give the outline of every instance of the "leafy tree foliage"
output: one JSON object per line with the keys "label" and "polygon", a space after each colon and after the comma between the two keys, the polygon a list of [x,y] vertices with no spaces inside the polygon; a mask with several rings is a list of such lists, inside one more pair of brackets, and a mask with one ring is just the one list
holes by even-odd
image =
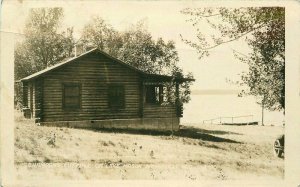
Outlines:
{"label": "leafy tree foliage", "polygon": [[[22,41],[16,44],[15,53],[15,80],[18,80],[38,71],[55,64],[67,57],[71,56],[73,48],[74,43],[73,38],[73,32],[72,28],[69,28],[65,31],[60,31],[60,23],[63,17],[63,8],[38,8],[31,10],[25,26],[24,33],[25,37]],[[17,102],[21,102],[21,95],[20,86],[16,86],[16,96]]]}
{"label": "leafy tree foliage", "polygon": [[[256,7],[252,8],[199,8],[191,9],[189,8],[182,10],[182,13],[189,16],[188,20],[196,29],[196,35],[197,41],[191,41],[186,39],[181,36],[184,42],[197,50],[200,59],[209,55],[210,50],[221,45],[238,40],[244,39],[252,50],[249,54],[245,54],[235,51],[235,55],[240,61],[249,64],[249,71],[242,73],[240,85],[247,85],[249,88],[242,91],[241,95],[247,94],[256,96],[261,98],[264,106],[270,110],[280,110],[285,108],[285,84],[284,80],[285,74],[285,9],[282,7]],[[209,25],[210,32],[215,34],[205,34],[200,28]]]}
{"label": "leafy tree foliage", "polygon": [[[175,47],[175,43],[172,41],[164,41],[161,37],[155,40],[147,30],[143,21],[141,21],[134,25],[130,29],[121,32],[116,30],[110,25],[106,23],[103,19],[97,17],[92,19],[92,21],[85,26],[82,33],[82,43],[86,44],[86,48],[93,46],[105,51],[111,55],[139,69],[149,73],[172,75],[175,77],[183,76],[183,71],[177,64],[179,60],[177,51]],[[181,85],[181,102],[187,102],[190,100],[190,82]],[[187,77],[192,78],[191,72]],[[168,86],[174,86],[173,84]]]}
{"label": "leafy tree foliage", "polygon": [[73,48],[73,30],[70,28],[65,31],[59,32],[60,22],[63,17],[63,8],[39,8],[37,9],[32,9],[26,22],[24,32],[25,36],[24,40],[16,45],[15,54],[15,79],[17,80],[26,76],[30,74],[41,70],[54,64],[71,55]]}
{"label": "leafy tree foliage", "polygon": [[84,44],[87,49],[92,47],[96,47],[106,52],[115,57],[117,57],[118,52],[122,45],[123,44],[122,39],[119,33],[115,30],[114,30],[112,26],[106,23],[105,22],[102,18],[98,17],[94,17],[90,22],[90,23],[86,24],[82,32],[81,39],[82,40],[78,43]]}

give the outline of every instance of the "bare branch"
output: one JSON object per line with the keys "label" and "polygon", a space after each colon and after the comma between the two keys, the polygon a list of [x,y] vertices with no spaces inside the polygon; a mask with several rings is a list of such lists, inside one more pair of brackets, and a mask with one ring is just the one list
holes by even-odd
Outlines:
{"label": "bare branch", "polygon": [[241,55],[247,58],[249,58],[251,57],[247,55],[236,50],[232,48],[231,49],[232,51]]}
{"label": "bare branch", "polygon": [[243,33],[240,35],[232,39],[222,42],[219,43],[209,47],[206,48],[198,47],[202,50],[209,50],[216,47],[221,45],[227,43],[237,40],[250,33],[265,26],[266,25],[263,24],[259,25],[259,26],[248,31],[244,33]]}
{"label": "bare branch", "polygon": [[207,15],[200,15],[199,18],[205,18],[217,16],[222,15],[219,13],[215,14]]}

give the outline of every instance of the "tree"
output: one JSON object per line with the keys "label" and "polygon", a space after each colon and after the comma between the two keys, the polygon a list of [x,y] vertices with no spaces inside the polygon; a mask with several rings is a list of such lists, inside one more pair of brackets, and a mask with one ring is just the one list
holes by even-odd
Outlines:
{"label": "tree", "polygon": [[[177,64],[179,60],[174,41],[164,41],[161,37],[155,40],[145,27],[145,23],[141,21],[136,24],[131,26],[128,30],[120,32],[115,30],[112,26],[108,24],[100,17],[96,17],[84,27],[82,34],[82,41],[89,46],[94,46],[127,63],[139,69],[148,73],[160,74],[178,76],[183,76],[182,70]],[[181,98],[182,102],[188,102],[190,99],[189,95],[190,93],[190,88],[191,82],[181,85]],[[193,74],[189,74],[189,78],[191,78]]]}
{"label": "tree", "polygon": [[[71,56],[73,48],[74,43],[73,36],[73,29],[69,28],[65,31],[60,31],[60,23],[63,17],[63,8],[38,8],[30,10],[29,16],[26,22],[24,32],[25,37],[23,41],[16,44],[15,53],[15,80],[18,80],[38,71],[39,71],[53,65],[66,58]],[[16,99],[21,103],[20,95],[21,95],[19,86],[16,90]]]}
{"label": "tree", "polygon": [[71,56],[73,48],[73,29],[69,28],[65,31],[59,32],[60,23],[63,17],[63,8],[39,8],[37,9],[32,9],[26,22],[24,31],[25,37],[21,43],[17,43],[15,51],[15,78],[18,79],[22,78],[32,73],[39,71],[56,63],[62,60],[67,57]]}
{"label": "tree", "polygon": [[[191,9],[189,8],[182,10],[182,13],[189,16],[188,22],[191,22],[196,29],[196,42],[186,39],[181,36],[184,42],[197,50],[200,59],[209,55],[210,50],[224,44],[238,40],[245,40],[252,51],[248,54],[244,54],[234,50],[235,56],[242,62],[246,63],[250,66],[248,72],[243,72],[239,85],[247,85],[249,89],[243,89],[240,95],[248,94],[259,97],[263,100],[259,103],[270,110],[279,110],[284,109],[285,95],[285,84],[284,80],[285,74],[285,9],[282,7],[256,7],[252,8],[201,8]],[[201,31],[204,22],[209,25],[210,33],[217,33],[208,35]]]}
{"label": "tree", "polygon": [[96,47],[101,50],[105,51],[111,55],[115,57],[117,57],[119,51],[123,44],[122,39],[118,32],[114,30],[112,26],[104,22],[106,21],[101,18],[102,17],[93,17],[91,21],[89,23],[85,25],[81,35],[81,39],[80,43],[84,43],[86,48],[95,47]]}

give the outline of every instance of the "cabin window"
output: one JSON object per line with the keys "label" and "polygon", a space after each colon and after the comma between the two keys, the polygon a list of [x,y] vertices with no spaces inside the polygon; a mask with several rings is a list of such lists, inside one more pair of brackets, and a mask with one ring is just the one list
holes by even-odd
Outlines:
{"label": "cabin window", "polygon": [[155,104],[161,104],[163,101],[163,87],[161,86],[146,86],[146,103]]}
{"label": "cabin window", "polygon": [[81,105],[81,84],[77,83],[67,83],[63,84],[63,107],[66,109],[80,109]]}
{"label": "cabin window", "polygon": [[124,86],[122,85],[110,85],[108,89],[109,107],[112,109],[121,109],[125,107],[125,101]]}

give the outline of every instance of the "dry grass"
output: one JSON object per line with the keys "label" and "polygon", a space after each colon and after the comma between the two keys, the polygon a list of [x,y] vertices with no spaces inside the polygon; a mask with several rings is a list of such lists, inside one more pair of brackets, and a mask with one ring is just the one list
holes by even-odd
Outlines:
{"label": "dry grass", "polygon": [[196,127],[184,126],[183,130],[176,133],[172,136],[168,133],[128,131],[104,130],[100,131],[79,129],[37,126],[31,120],[24,120],[17,111],[16,115],[15,140],[15,160],[17,171],[17,178],[22,179],[107,179],[181,179],[198,180],[215,179],[219,180],[236,179],[282,179],[284,171],[284,160],[273,156],[272,145],[277,135],[283,133],[283,127],[257,126],[234,126],[200,125]]}

